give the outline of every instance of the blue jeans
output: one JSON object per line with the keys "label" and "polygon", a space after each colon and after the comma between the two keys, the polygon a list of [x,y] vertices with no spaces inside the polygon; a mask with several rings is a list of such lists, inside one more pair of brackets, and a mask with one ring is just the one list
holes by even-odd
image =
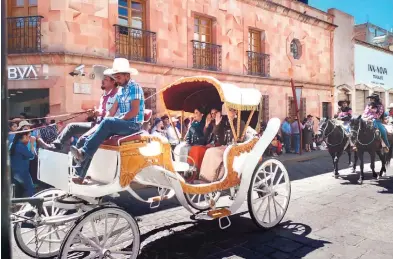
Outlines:
{"label": "blue jeans", "polygon": [[387,133],[385,128],[380,120],[374,120],[373,125],[374,123],[374,127],[379,129],[380,132],[383,139],[383,140],[388,148],[390,147],[390,145],[387,137]]}
{"label": "blue jeans", "polygon": [[[96,131],[92,135],[88,136],[86,140],[81,149],[85,156],[85,160],[81,164],[81,166],[76,168],[76,171],[79,176],[84,177],[87,171],[88,166],[93,156],[100,146],[104,140],[111,136],[115,135],[119,135],[124,136],[133,134],[141,130],[141,125],[134,122],[124,120],[117,118],[111,117],[109,118],[105,118],[99,125]],[[84,139],[80,139],[79,143]],[[77,144],[78,147],[81,144]]]}
{"label": "blue jeans", "polygon": [[34,186],[31,175],[30,174],[28,170],[26,171],[13,171],[12,173],[14,180],[24,186],[24,193],[25,197],[32,197],[34,194]]}
{"label": "blue jeans", "polygon": [[297,134],[293,134],[294,146],[295,152],[298,153],[300,152],[300,135],[298,132]]}
{"label": "blue jeans", "polygon": [[283,137],[284,145],[286,153],[290,153],[290,140],[291,136],[288,134],[283,134]]}

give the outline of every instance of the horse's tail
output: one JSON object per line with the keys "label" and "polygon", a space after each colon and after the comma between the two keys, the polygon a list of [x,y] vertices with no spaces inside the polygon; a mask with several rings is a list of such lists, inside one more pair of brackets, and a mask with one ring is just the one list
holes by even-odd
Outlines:
{"label": "horse's tail", "polygon": [[386,167],[387,166],[389,166],[392,158],[393,149],[392,145],[389,149],[389,152],[385,154]]}

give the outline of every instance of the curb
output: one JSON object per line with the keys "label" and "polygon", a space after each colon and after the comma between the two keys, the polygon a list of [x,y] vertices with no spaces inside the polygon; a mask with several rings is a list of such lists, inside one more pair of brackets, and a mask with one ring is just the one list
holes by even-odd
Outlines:
{"label": "curb", "polygon": [[329,152],[326,150],[320,150],[316,151],[312,151],[311,153],[304,153],[301,155],[294,154],[288,155],[286,155],[284,154],[285,157],[279,158],[281,157],[274,157],[277,159],[282,162],[300,162],[314,159],[322,157],[327,157],[329,156]]}

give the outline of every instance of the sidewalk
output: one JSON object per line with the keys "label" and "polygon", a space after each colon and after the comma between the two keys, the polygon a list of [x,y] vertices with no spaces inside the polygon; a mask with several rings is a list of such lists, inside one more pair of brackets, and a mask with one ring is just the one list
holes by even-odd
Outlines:
{"label": "sidewalk", "polygon": [[321,157],[329,156],[329,152],[326,150],[315,150],[317,151],[307,152],[303,152],[301,155],[297,154],[290,153],[288,154],[283,154],[276,157],[265,157],[268,158],[275,158],[280,161],[283,162],[287,162],[289,161],[294,162],[298,162],[305,161]]}

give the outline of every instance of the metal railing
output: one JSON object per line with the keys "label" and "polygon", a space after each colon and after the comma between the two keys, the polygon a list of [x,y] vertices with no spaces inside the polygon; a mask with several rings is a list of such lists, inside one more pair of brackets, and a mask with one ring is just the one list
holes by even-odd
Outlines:
{"label": "metal railing", "polygon": [[266,54],[249,51],[247,51],[248,61],[248,74],[251,75],[255,75],[265,77],[269,77],[270,75],[270,56]]}
{"label": "metal railing", "polygon": [[156,50],[156,33],[154,32],[119,25],[115,25],[115,37],[116,53],[116,57],[121,57],[126,58],[130,60],[146,62],[151,63],[157,63]]}
{"label": "metal railing", "polygon": [[8,41],[8,53],[24,53],[41,52],[41,22],[42,16],[26,16],[22,17],[7,17]]}
{"label": "metal railing", "polygon": [[214,44],[193,40],[192,39],[193,51],[193,67],[199,69],[209,70],[216,71],[221,71],[222,59],[222,46]]}

